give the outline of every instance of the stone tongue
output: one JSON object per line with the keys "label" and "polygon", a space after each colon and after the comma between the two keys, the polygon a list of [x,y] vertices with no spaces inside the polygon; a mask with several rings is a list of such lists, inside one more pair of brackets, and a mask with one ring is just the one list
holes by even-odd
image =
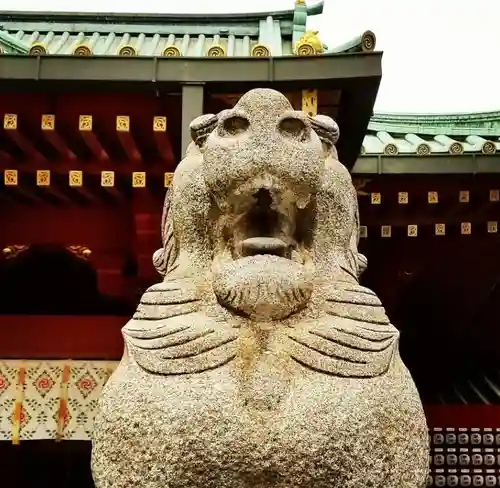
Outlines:
{"label": "stone tongue", "polygon": [[253,237],[245,240],[241,243],[242,255],[247,256],[259,254],[271,254],[279,256],[284,256],[288,247],[285,242],[278,238],[268,237]]}

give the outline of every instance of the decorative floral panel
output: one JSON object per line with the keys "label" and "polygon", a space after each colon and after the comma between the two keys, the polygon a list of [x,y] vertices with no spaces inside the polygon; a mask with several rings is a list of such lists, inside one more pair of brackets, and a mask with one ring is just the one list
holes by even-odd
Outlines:
{"label": "decorative floral panel", "polygon": [[99,395],[112,372],[117,366],[117,362],[93,361],[36,361],[2,360],[0,364],[0,440],[11,440],[14,444],[26,440],[54,439],[59,440],[89,440],[91,433]]}

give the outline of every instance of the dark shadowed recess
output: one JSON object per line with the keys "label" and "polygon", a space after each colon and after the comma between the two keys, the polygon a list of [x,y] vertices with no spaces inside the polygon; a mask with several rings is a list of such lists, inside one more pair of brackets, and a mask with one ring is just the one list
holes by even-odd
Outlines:
{"label": "dark shadowed recess", "polygon": [[126,315],[133,311],[125,301],[99,293],[96,272],[92,266],[83,259],[77,257],[63,247],[55,245],[32,246],[17,257],[0,262],[0,284],[2,291],[2,299],[0,303],[0,314],[47,315]]}
{"label": "dark shadowed recess", "polygon": [[423,400],[426,404],[500,404],[500,262],[496,257],[498,253],[498,241],[487,236],[420,236],[415,240],[405,236],[388,239],[366,239],[361,244],[361,249],[368,258],[368,268],[361,281],[376,291],[383,301],[391,320],[401,332],[401,353],[414,378]]}
{"label": "dark shadowed recess", "polygon": [[87,441],[65,441],[57,443],[52,440],[44,441],[26,441],[16,446],[8,442],[0,442],[0,468],[2,475],[1,487],[17,488],[94,488],[90,470],[90,463],[91,443]]}

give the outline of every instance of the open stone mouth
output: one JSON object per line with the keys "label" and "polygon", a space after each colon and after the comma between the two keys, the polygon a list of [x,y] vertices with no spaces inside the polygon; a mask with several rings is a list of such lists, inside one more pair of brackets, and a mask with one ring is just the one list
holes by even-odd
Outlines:
{"label": "open stone mouth", "polygon": [[214,243],[220,252],[215,251],[212,273],[212,286],[217,299],[222,306],[236,314],[256,320],[281,320],[305,308],[312,294],[314,266],[309,254],[313,241],[312,234],[315,221],[315,198],[300,200],[299,193],[286,188],[255,187],[248,185],[243,192],[232,192],[226,212],[214,208],[215,216],[214,236],[219,238]]}
{"label": "open stone mouth", "polygon": [[230,248],[232,259],[236,260],[253,256],[275,256],[296,262],[304,265],[304,251],[309,247],[311,239],[312,210],[309,200],[304,204],[298,205],[298,197],[292,191],[285,192],[273,191],[266,188],[260,188],[245,199],[241,198],[239,202],[240,208],[235,209],[235,216],[226,230],[226,243]]}

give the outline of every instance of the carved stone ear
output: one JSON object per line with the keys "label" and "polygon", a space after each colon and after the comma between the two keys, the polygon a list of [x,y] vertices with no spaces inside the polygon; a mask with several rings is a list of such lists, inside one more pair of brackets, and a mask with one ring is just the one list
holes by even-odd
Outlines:
{"label": "carved stone ear", "polygon": [[366,257],[363,254],[359,253],[357,255],[358,276],[358,279],[366,269],[368,265],[368,261]]}
{"label": "carved stone ear", "polygon": [[202,147],[210,134],[215,128],[217,124],[218,120],[218,115],[210,114],[206,114],[196,118],[191,122],[190,126],[190,130],[191,136],[194,142],[198,147]]}
{"label": "carved stone ear", "polygon": [[339,138],[339,128],[336,122],[330,117],[322,115],[318,115],[310,118],[312,127],[328,150],[331,151],[335,146]]}

